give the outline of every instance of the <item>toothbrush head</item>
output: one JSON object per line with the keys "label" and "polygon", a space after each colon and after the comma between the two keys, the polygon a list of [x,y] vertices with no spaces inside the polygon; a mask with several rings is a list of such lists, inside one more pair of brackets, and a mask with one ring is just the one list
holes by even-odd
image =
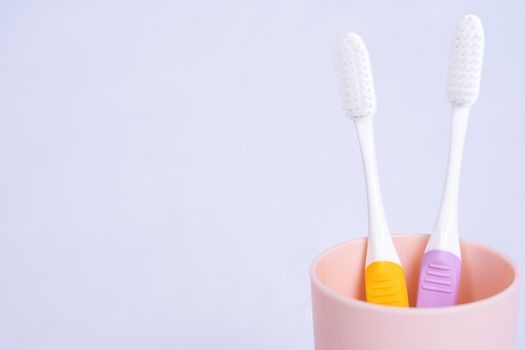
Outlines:
{"label": "toothbrush head", "polygon": [[455,35],[452,48],[449,67],[448,86],[448,97],[449,101],[453,107],[469,107],[477,100],[480,87],[484,46],[484,33],[481,21],[476,15],[466,15],[461,20]]}
{"label": "toothbrush head", "polygon": [[340,90],[343,104],[343,108],[349,117],[356,119],[372,116],[376,110],[376,99],[370,60],[367,48],[360,36],[354,33],[348,33],[343,36],[339,42],[337,56],[337,66]]}

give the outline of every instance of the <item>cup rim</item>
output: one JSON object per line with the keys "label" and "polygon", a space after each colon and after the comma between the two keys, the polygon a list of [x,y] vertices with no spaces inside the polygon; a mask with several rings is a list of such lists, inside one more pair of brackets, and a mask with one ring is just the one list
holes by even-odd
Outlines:
{"label": "cup rim", "polygon": [[[395,307],[387,307],[370,303],[338,294],[323,284],[319,279],[316,273],[316,268],[322,257],[335,248],[357,241],[362,241],[367,239],[367,237],[359,237],[334,245],[320,253],[313,261],[310,266],[310,279],[313,286],[328,297],[332,298],[343,304],[370,312],[399,314],[406,315],[412,314],[413,315],[430,314],[459,313],[470,310],[482,308],[497,303],[501,300],[506,298],[510,294],[514,294],[519,286],[520,276],[518,268],[514,261],[505,254],[495,249],[472,240],[462,239],[460,240],[497,255],[506,261],[512,268],[514,272],[514,278],[510,285],[498,293],[484,299],[454,306],[421,308],[411,307],[407,308]],[[430,236],[429,234],[415,233],[403,233],[399,234],[393,234],[397,237]]]}

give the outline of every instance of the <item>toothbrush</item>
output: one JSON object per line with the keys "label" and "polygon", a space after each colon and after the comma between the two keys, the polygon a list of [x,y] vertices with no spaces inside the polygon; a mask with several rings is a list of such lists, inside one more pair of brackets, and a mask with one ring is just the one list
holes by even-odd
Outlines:
{"label": "toothbrush", "polygon": [[460,284],[461,270],[461,255],[458,228],[458,198],[460,174],[460,169],[466,131],[471,107],[478,98],[481,77],[484,43],[484,34],[481,21],[477,16],[467,15],[462,18],[456,32],[450,58],[448,82],[448,98],[452,108],[452,120],[448,167],[444,190],[441,205],[437,219],[421,263],[418,286],[417,307],[451,306],[457,303]]}
{"label": "toothbrush", "polygon": [[403,307],[408,307],[408,297],[404,273],[389,230],[383,206],[379,182],[374,141],[373,119],[376,109],[376,99],[368,50],[360,36],[354,33],[348,33],[342,38],[339,45],[337,59],[339,82],[343,103],[343,107],[347,115],[353,119],[355,123],[359,140],[366,181],[368,204],[369,229],[365,271],[365,280],[366,298],[369,303]]}

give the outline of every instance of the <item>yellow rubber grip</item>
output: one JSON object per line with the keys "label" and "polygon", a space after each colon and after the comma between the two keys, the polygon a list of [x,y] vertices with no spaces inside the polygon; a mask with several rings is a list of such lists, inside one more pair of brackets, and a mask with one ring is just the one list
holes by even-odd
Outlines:
{"label": "yellow rubber grip", "polygon": [[365,272],[365,277],[366,295],[367,301],[371,303],[392,306],[405,307],[409,307],[408,297],[406,283],[404,273],[402,267],[398,264],[386,261],[377,261],[367,266]]}

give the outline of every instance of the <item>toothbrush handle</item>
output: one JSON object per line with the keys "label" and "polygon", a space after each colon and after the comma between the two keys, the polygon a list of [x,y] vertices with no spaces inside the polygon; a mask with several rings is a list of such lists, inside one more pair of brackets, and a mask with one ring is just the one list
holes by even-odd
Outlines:
{"label": "toothbrush handle", "polygon": [[461,274],[461,259],[454,254],[443,250],[432,250],[425,252],[422,259],[418,286],[417,307],[436,307],[451,306],[457,304]]}
{"label": "toothbrush handle", "polygon": [[365,278],[366,300],[370,303],[392,306],[405,307],[409,307],[409,303],[405,277],[402,266],[396,263],[385,261],[376,261],[367,266],[365,270]]}

